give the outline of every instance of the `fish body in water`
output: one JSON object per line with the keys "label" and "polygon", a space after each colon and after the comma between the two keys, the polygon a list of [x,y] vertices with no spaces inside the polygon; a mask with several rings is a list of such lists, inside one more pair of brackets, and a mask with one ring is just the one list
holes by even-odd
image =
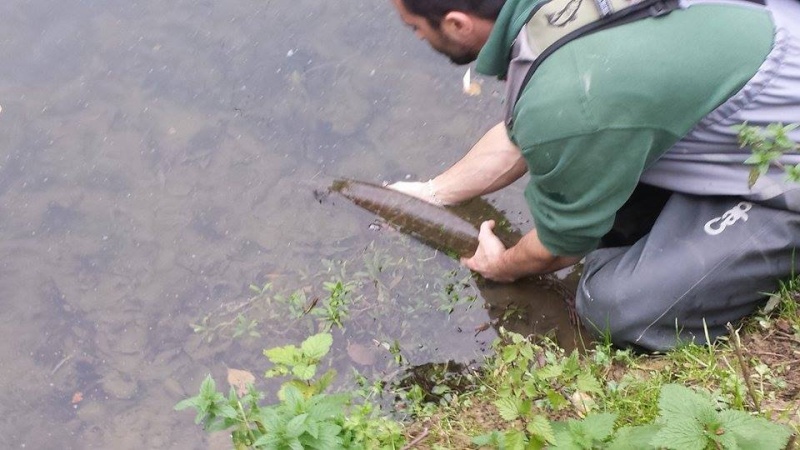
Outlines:
{"label": "fish body in water", "polygon": [[400,231],[413,237],[432,247],[461,256],[472,256],[478,245],[478,227],[443,207],[437,206],[412,196],[376,184],[340,178],[332,183],[330,190],[340,194],[357,205],[375,214]]}
{"label": "fish body in water", "polygon": [[[357,205],[377,215],[400,231],[415,238],[432,247],[459,256],[472,256],[478,246],[478,226],[448,209],[380,185],[348,179],[338,179],[332,183],[329,192],[337,192]],[[491,283],[480,288],[488,303],[506,303],[512,299],[528,298],[543,290],[555,293],[567,304],[567,311],[572,324],[577,324],[578,320],[574,307],[574,288],[567,287],[564,282],[551,273],[523,278],[512,284],[503,284]],[[508,248],[513,245],[522,237],[517,231],[497,235]],[[541,316],[544,305],[540,301],[535,304]],[[554,310],[563,310],[563,303]]]}

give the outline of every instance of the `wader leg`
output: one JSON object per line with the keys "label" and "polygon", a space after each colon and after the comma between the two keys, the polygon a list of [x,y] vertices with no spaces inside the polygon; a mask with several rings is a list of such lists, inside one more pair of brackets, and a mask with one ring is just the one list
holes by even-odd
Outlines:
{"label": "wader leg", "polygon": [[777,209],[745,201],[737,197],[698,197],[675,193],[669,199],[650,232],[631,246],[599,249],[587,255],[576,298],[577,311],[587,329],[599,335],[608,334],[614,344],[624,347],[638,347],[650,350],[666,350],[685,342],[706,343],[704,323],[712,340],[726,332],[725,323],[735,322],[755,310],[766,298],[765,294],[777,290],[779,280],[794,274],[795,248],[800,252],[800,213]]}

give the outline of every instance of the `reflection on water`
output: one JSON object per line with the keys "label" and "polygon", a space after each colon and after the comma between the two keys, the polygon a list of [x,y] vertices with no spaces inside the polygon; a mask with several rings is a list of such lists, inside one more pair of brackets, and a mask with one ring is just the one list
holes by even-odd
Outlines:
{"label": "reflection on water", "polygon": [[[393,355],[382,350],[362,366],[346,352],[356,344],[375,350],[396,343],[409,363],[477,360],[494,333],[471,331],[493,318],[478,302],[463,301],[476,293],[454,262],[398,235],[368,231],[369,217],[343,204],[333,208],[318,204],[307,185],[322,174],[377,181],[429,176],[450,164],[500,116],[499,87],[487,82],[479,98],[460,94],[461,68],[450,67],[405,31],[387,2],[339,2],[255,0],[102,1],[34,1],[0,3],[0,298],[3,308],[0,330],[0,448],[208,448],[207,439],[188,414],[174,413],[171,406],[195,390],[207,372],[222,380],[228,366],[260,372],[267,367],[260,349],[298,341],[322,323],[314,308],[301,317],[276,315],[276,311],[292,315],[290,295],[325,296],[320,284],[339,270],[362,284],[362,295],[337,339],[335,364],[383,377],[397,368]],[[524,226],[519,189],[495,200]],[[275,290],[237,311],[230,310],[254,297],[247,285],[270,283]],[[210,327],[232,320],[212,337],[192,330],[206,318]],[[374,272],[376,253],[397,265]]]}

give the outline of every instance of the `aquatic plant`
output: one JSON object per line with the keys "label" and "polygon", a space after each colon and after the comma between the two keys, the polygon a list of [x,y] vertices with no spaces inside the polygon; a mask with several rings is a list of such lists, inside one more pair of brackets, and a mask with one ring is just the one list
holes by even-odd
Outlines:
{"label": "aquatic plant", "polygon": [[316,380],[317,363],[329,352],[333,337],[326,332],[307,337],[299,347],[291,345],[264,350],[264,354],[276,366],[265,373],[265,377],[290,376],[278,392],[278,404],[261,405],[264,394],[251,385],[242,396],[232,386],[227,397],[217,391],[214,379],[210,375],[202,382],[198,395],[181,401],[175,407],[176,411],[191,408],[197,411],[195,422],[210,432],[230,429],[233,446],[237,449],[307,449],[311,450],[348,449],[387,449],[396,448],[404,443],[399,423],[377,415],[375,408],[368,404],[355,405],[353,395],[345,393],[333,394],[325,393],[336,374],[331,369]]}

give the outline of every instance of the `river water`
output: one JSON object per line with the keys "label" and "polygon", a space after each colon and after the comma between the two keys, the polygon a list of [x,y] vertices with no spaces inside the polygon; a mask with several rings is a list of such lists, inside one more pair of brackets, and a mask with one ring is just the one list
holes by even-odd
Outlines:
{"label": "river water", "polygon": [[[466,96],[460,87],[465,68],[451,66],[405,30],[388,1],[155,0],[31,0],[0,3],[0,204],[0,448],[65,449],[209,448],[208,438],[189,412],[173,412],[174,403],[196,393],[201,380],[210,372],[224,391],[227,368],[252,371],[265,390],[263,349],[295,342],[330,325],[325,301],[338,282],[349,309],[333,328],[335,342],[330,363],[339,369],[341,387],[351,383],[353,367],[370,379],[395,376],[407,368],[433,362],[479,363],[501,324],[520,327],[537,321],[543,313],[539,303],[528,302],[531,289],[491,286],[482,290],[454,260],[376,223],[371,215],[342,200],[318,195],[331,177],[343,176],[375,182],[431,177],[454,161],[501,116],[502,85],[485,79],[479,96]],[[488,198],[517,227],[530,229],[519,185]],[[547,328],[564,321],[560,318],[541,321]]]}

